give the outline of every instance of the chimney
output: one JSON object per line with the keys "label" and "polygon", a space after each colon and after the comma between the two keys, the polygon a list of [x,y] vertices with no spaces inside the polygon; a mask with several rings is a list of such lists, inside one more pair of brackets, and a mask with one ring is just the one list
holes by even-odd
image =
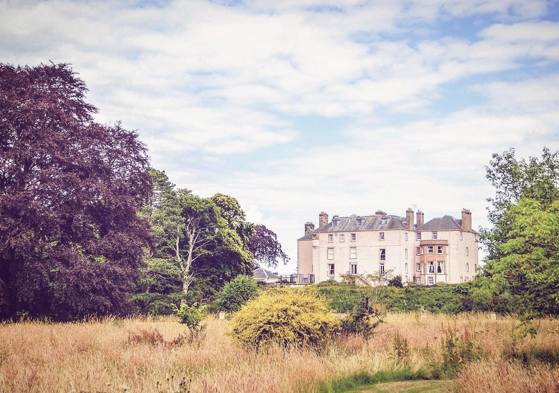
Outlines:
{"label": "chimney", "polygon": [[465,231],[472,231],[472,224],[471,211],[468,209],[463,208],[462,211],[462,230]]}
{"label": "chimney", "polygon": [[328,214],[325,212],[321,212],[319,215],[319,228],[325,227],[328,223]]}
{"label": "chimney", "polygon": [[306,222],[304,226],[305,234],[306,235],[307,235],[313,232],[315,228],[313,223],[311,222]]}
{"label": "chimney", "polygon": [[417,228],[424,224],[424,213],[421,211],[419,209],[416,213]]}
{"label": "chimney", "polygon": [[414,228],[414,213],[412,209],[410,208],[409,207],[406,211],[406,215],[407,229],[409,230],[413,230]]}

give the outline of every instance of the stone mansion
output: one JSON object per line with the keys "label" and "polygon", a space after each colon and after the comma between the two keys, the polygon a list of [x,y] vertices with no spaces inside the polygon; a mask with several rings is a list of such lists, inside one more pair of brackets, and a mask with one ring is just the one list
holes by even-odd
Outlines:
{"label": "stone mansion", "polygon": [[342,276],[349,275],[365,277],[372,274],[384,273],[401,276],[403,284],[412,283],[424,285],[433,285],[439,283],[458,283],[472,280],[479,270],[477,233],[472,229],[472,217],[469,209],[462,209],[461,220],[447,215],[424,222],[424,212],[407,209],[405,217],[387,214],[378,210],[374,215],[341,217],[334,215],[330,221],[326,212],[320,213],[318,229],[311,221],[305,224],[305,235],[298,240],[297,269],[298,275],[311,282],[319,282],[327,280],[342,280]]}

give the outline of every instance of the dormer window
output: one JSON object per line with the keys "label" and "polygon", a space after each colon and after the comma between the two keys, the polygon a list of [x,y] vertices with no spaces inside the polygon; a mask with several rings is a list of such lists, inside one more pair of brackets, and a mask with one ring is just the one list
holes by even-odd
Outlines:
{"label": "dormer window", "polygon": [[385,233],[383,232],[379,232],[379,240],[384,240],[385,238]]}

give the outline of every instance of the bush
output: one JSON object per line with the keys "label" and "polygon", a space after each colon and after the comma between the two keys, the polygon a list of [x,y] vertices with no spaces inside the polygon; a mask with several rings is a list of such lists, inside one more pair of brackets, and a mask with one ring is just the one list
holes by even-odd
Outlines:
{"label": "bush", "polygon": [[205,325],[201,324],[205,316],[205,309],[197,304],[189,305],[183,303],[177,308],[176,313],[179,318],[181,323],[185,324],[188,328],[190,333],[190,341],[196,341],[200,339],[205,329]]}
{"label": "bush", "polygon": [[334,315],[330,313],[326,302],[313,291],[282,289],[270,289],[247,303],[235,314],[230,322],[231,333],[235,340],[246,346],[257,350],[276,344],[284,348],[305,348],[312,347],[317,348],[323,346],[336,330],[339,322]]}
{"label": "bush", "polygon": [[239,275],[233,280],[225,285],[218,295],[216,301],[217,308],[219,311],[232,312],[236,312],[249,300],[256,296],[258,292],[258,287],[256,281],[251,277],[244,275]]}
{"label": "bush", "polygon": [[462,336],[457,335],[454,330],[448,330],[443,340],[443,360],[442,367],[443,373],[450,377],[455,376],[458,370],[459,370],[466,364],[471,362],[480,360],[482,353],[480,348],[476,344],[467,330]]}
{"label": "bush", "polygon": [[368,338],[373,334],[374,330],[382,321],[382,312],[379,306],[375,307],[370,305],[368,297],[365,297],[346,318],[342,319],[341,328],[343,334],[355,334],[363,336],[364,338]]}

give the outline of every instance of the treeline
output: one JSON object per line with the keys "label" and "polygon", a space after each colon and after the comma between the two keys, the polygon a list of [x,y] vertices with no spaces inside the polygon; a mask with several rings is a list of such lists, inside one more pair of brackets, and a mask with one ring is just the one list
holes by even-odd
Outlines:
{"label": "treeline", "polygon": [[209,198],[199,197],[189,190],[176,188],[164,173],[150,168],[148,153],[135,132],[124,129],[120,124],[104,125],[93,121],[96,108],[85,101],[86,86],[66,64],[54,64],[22,67],[0,64],[0,320],[26,317],[68,320],[105,315],[123,315],[136,312],[169,313],[181,302],[191,303],[211,300],[223,285],[239,274],[250,274],[256,262],[272,265],[288,260],[273,232],[264,226],[247,222],[239,203],[230,196],[217,194]]}
{"label": "treeline", "polygon": [[374,289],[370,287],[359,286],[343,283],[326,282],[317,285],[318,292],[327,299],[332,310],[341,313],[349,313],[366,298],[381,305],[386,311],[395,312],[409,312],[424,311],[436,313],[456,313],[473,311],[505,313],[516,313],[512,305],[505,301],[501,303],[485,303],[483,299],[476,298],[473,292],[473,284],[469,283],[428,287],[420,286],[411,286],[402,288],[389,286]]}

